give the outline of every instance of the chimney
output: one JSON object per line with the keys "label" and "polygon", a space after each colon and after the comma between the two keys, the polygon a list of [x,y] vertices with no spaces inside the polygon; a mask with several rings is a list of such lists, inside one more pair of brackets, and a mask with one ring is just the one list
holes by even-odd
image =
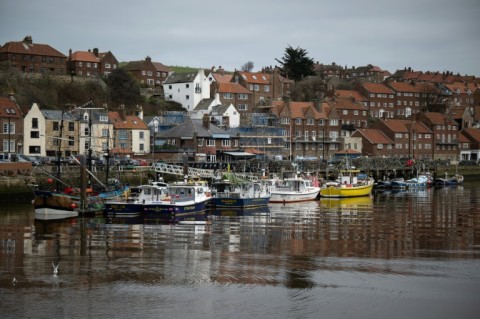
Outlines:
{"label": "chimney", "polygon": [[151,57],[147,56],[145,60],[147,62],[151,62]]}
{"label": "chimney", "polygon": [[225,74],[225,70],[221,67],[223,66],[219,66],[218,70],[217,71],[219,74],[224,75]]}
{"label": "chimney", "polygon": [[135,114],[136,115],[142,120],[143,120],[143,107],[141,105],[137,105],[137,108]]}
{"label": "chimney", "polygon": [[23,42],[29,45],[32,45],[33,43],[32,36],[28,35],[23,39]]}
{"label": "chimney", "polygon": [[94,48],[93,51],[93,53],[98,59],[99,55],[99,49],[98,48]]}
{"label": "chimney", "polygon": [[123,104],[121,104],[119,108],[119,112],[120,118],[123,120],[121,121],[125,121],[126,117],[125,105]]}
{"label": "chimney", "polygon": [[208,114],[204,114],[202,121],[203,123],[203,127],[208,130],[210,129],[210,118]]}

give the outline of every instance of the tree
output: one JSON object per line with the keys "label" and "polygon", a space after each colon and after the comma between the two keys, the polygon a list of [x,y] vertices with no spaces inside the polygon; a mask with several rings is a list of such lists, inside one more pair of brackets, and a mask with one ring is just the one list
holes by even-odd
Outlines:
{"label": "tree", "polygon": [[314,60],[306,55],[309,53],[304,49],[298,47],[295,49],[289,45],[285,50],[285,53],[281,60],[277,59],[275,60],[281,64],[282,75],[291,79],[298,81],[307,76],[314,74],[314,68],[313,70]]}
{"label": "tree", "polygon": [[140,95],[140,87],[136,80],[125,70],[122,68],[118,68],[113,70],[110,75],[106,78],[106,82],[110,90],[110,98],[113,103],[128,105],[135,105],[139,101]]}
{"label": "tree", "polygon": [[254,67],[254,63],[251,61],[249,61],[247,62],[241,66],[241,70],[245,72],[252,72],[252,71]]}

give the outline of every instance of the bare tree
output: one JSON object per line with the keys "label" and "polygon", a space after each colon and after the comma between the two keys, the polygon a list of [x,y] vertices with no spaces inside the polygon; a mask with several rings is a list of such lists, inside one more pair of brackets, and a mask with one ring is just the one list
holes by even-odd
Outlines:
{"label": "bare tree", "polygon": [[241,66],[241,70],[245,72],[252,72],[252,71],[254,67],[254,63],[251,61],[249,61],[247,62]]}

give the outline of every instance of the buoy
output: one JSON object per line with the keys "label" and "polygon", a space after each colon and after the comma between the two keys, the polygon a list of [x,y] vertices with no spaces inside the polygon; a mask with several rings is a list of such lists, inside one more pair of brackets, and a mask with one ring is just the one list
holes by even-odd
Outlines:
{"label": "buoy", "polygon": [[52,178],[48,178],[47,181],[48,184],[52,184],[53,183],[53,179]]}
{"label": "buoy", "polygon": [[70,205],[72,209],[77,208],[77,205],[74,203],[73,203]]}

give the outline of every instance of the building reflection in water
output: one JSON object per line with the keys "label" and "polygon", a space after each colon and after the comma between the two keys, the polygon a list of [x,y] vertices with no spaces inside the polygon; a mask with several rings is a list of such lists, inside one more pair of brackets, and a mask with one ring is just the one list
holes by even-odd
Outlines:
{"label": "building reflection in water", "polygon": [[[211,213],[207,222],[200,224],[150,225],[138,220],[107,220],[103,218],[76,218],[54,221],[35,220],[30,206],[22,210],[14,209],[0,215],[0,235],[1,267],[18,277],[51,272],[51,262],[61,261],[60,273],[73,275],[87,272],[90,277],[81,279],[87,282],[91,276],[101,277],[105,281],[130,279],[153,282],[178,281],[213,281],[223,283],[251,283],[267,285],[282,285],[292,288],[308,288],[315,284],[310,275],[312,270],[347,270],[353,267],[360,271],[379,271],[373,260],[400,258],[475,258],[480,246],[480,207],[477,187],[457,187],[413,192],[379,193],[372,197],[344,199],[328,199],[296,204],[270,204],[268,208],[242,212],[226,210]],[[365,267],[348,264],[348,258],[365,258]],[[334,262],[329,262],[330,258],[342,258]]]}

